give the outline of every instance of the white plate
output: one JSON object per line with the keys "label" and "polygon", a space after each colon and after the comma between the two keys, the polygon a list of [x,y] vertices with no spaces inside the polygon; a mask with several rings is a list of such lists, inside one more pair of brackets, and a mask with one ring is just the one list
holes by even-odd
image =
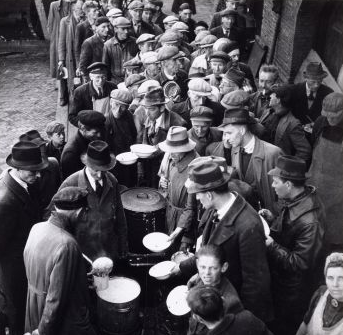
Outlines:
{"label": "white plate", "polygon": [[157,149],[153,146],[145,144],[134,144],[136,145],[131,145],[130,148],[131,152],[135,153],[139,158],[146,158],[150,157],[153,153],[157,151]]}
{"label": "white plate", "polygon": [[188,293],[188,289],[186,285],[182,285],[174,288],[168,295],[166,302],[168,310],[174,315],[179,316],[181,316],[186,314],[191,311],[187,303],[186,298]]}
{"label": "white plate", "polygon": [[153,252],[161,252],[167,249],[171,244],[171,242],[166,240],[170,237],[169,236],[163,233],[159,232],[155,232],[148,234],[143,238],[142,242],[145,247],[149,250]]}
{"label": "white plate", "polygon": [[164,261],[159,263],[158,263],[149,269],[149,275],[159,280],[164,280],[168,278],[169,278],[170,275],[173,268],[175,267],[176,263],[171,261]]}
{"label": "white plate", "polygon": [[138,158],[138,157],[135,153],[131,152],[125,152],[116,156],[117,161],[122,164],[125,165],[131,165],[137,162]]}

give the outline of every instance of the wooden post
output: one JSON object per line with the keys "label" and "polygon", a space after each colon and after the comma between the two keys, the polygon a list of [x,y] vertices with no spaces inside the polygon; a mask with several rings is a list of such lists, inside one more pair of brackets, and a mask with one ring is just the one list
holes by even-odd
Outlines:
{"label": "wooden post", "polygon": [[35,0],[35,3],[37,11],[41,25],[42,30],[44,35],[44,37],[47,41],[49,39],[49,35],[47,29],[47,16],[45,12],[44,6],[42,0]]}

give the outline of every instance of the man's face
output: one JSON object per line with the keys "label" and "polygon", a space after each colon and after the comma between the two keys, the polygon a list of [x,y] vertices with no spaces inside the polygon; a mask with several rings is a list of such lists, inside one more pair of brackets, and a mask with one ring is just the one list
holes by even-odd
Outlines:
{"label": "man's face", "polygon": [[126,78],[132,74],[139,74],[141,72],[139,66],[138,68],[134,67],[135,68],[129,67],[125,69],[126,77]]}
{"label": "man's face", "polygon": [[88,11],[87,16],[88,20],[93,21],[98,17],[99,12],[97,8],[90,8]]}
{"label": "man's face", "polygon": [[142,20],[142,16],[143,10],[135,9],[137,10],[131,10],[129,11],[131,15],[133,21],[136,22],[141,22]]}
{"label": "man's face", "polygon": [[108,0],[100,0],[100,2],[99,2],[101,7],[104,9],[105,13],[107,13],[109,9],[108,6]]}
{"label": "man's face", "polygon": [[118,39],[121,40],[126,40],[128,38],[129,34],[130,28],[126,27],[116,27],[114,28]]}
{"label": "man's face", "polygon": [[238,1],[233,1],[227,0],[226,3],[226,9],[233,10],[237,10]]}
{"label": "man's face", "polygon": [[99,36],[104,39],[108,36],[109,28],[110,28],[110,24],[105,22],[106,23],[103,23],[96,27],[96,31]]}
{"label": "man's face", "polygon": [[219,86],[219,90],[222,95],[223,96],[228,93],[232,92],[239,89],[238,85],[232,81],[227,79],[225,79],[223,78]]}
{"label": "man's face", "polygon": [[228,54],[231,59],[231,60],[234,66],[235,65],[239,62],[240,53],[239,49],[236,49],[232,51]]}
{"label": "man's face", "polygon": [[233,25],[235,21],[235,18],[232,16],[224,16],[226,17],[222,17],[222,26],[226,29],[230,29]]}
{"label": "man's face", "polygon": [[100,87],[102,88],[107,78],[105,74],[96,74],[90,73],[89,75],[92,82],[94,86],[98,88]]}
{"label": "man's face", "polygon": [[288,199],[290,196],[290,183],[289,181],[283,182],[279,177],[275,176],[273,176],[273,179],[272,186],[274,189],[279,199]]}
{"label": "man's face", "polygon": [[195,93],[191,91],[188,91],[188,95],[190,99],[191,106],[194,108],[194,107],[204,105],[204,104],[206,100],[206,96],[202,96]]}
{"label": "man's face", "polygon": [[83,14],[82,8],[83,2],[79,0],[75,3],[75,4],[73,8],[73,12],[74,16],[78,22],[82,17],[84,17],[84,12]]}
{"label": "man's face", "polygon": [[54,147],[58,148],[62,146],[65,142],[65,133],[66,132],[62,131],[58,133],[56,133],[56,132],[52,134],[51,138],[52,144],[53,142]]}
{"label": "man's face", "polygon": [[199,32],[207,30],[206,29],[206,28],[202,26],[197,26],[194,31],[196,36],[197,35],[199,34]]}
{"label": "man's face", "polygon": [[154,64],[149,64],[145,65],[146,70],[149,76],[154,77],[155,77],[160,73],[161,69],[160,63],[152,63]]}
{"label": "man's face", "polygon": [[176,60],[172,59],[168,59],[163,62],[163,66],[167,73],[172,76],[175,76],[179,69]]}
{"label": "man's face", "polygon": [[174,163],[178,163],[182,160],[186,153],[170,153],[170,156],[172,160]]}
{"label": "man's face", "polygon": [[189,9],[185,9],[179,12],[180,18],[183,22],[187,22],[191,19],[192,13],[193,12]]}
{"label": "man's face", "polygon": [[317,80],[313,79],[306,79],[306,82],[308,87],[311,92],[316,93],[318,89],[322,82],[322,79]]}
{"label": "man's face", "polygon": [[90,142],[92,141],[101,139],[101,133],[100,129],[96,128],[91,129],[87,129],[83,127],[81,130],[82,136],[87,140]]}
{"label": "man's face", "polygon": [[153,15],[153,11],[149,10],[143,10],[142,17],[143,21],[148,22],[146,23],[151,23],[152,21]]}
{"label": "man's face", "polygon": [[335,112],[327,112],[323,110],[322,109],[321,114],[322,116],[326,117],[330,126],[335,126],[339,124],[343,121],[343,110],[342,110]]}
{"label": "man's face", "polygon": [[234,147],[238,147],[242,145],[244,134],[243,126],[230,124],[225,126],[225,128],[223,132],[223,141],[225,146],[225,142],[230,146]]}
{"label": "man's face", "polygon": [[213,205],[212,197],[211,192],[207,191],[208,192],[200,192],[196,193],[196,199],[202,204],[205,209],[210,209],[214,208]]}
{"label": "man's face", "polygon": [[211,122],[209,121],[205,121],[191,120],[192,126],[196,135],[200,138],[205,137],[209,131]]}
{"label": "man's face", "polygon": [[113,99],[111,99],[110,102],[111,107],[111,111],[115,119],[120,119],[128,109],[129,106],[128,105],[124,105],[119,103]]}
{"label": "man's face", "polygon": [[327,269],[326,278],[326,284],[330,294],[333,298],[341,302],[343,301],[343,268],[341,267],[330,267]]}
{"label": "man's face", "polygon": [[155,43],[153,42],[148,41],[148,42],[141,43],[139,44],[139,48],[142,54],[143,54],[147,52],[155,50],[154,49]]}
{"label": "man's face", "polygon": [[204,285],[207,285],[214,286],[220,283],[222,274],[224,269],[216,258],[210,255],[201,255],[197,260],[196,262],[199,275]]}
{"label": "man's face", "polygon": [[261,71],[259,75],[259,89],[260,91],[264,91],[264,94],[266,94],[270,92],[270,90],[271,86],[275,84],[276,80],[276,77],[274,73],[270,72],[265,72]]}
{"label": "man's face", "polygon": [[87,169],[90,174],[93,178],[93,179],[97,181],[101,181],[103,177],[104,173],[103,171],[95,170],[88,166],[87,165]]}
{"label": "man's face", "polygon": [[26,183],[31,185],[35,183],[38,179],[41,176],[40,171],[33,171],[21,170],[17,170],[19,175],[19,178]]}
{"label": "man's face", "polygon": [[211,63],[211,68],[213,72],[214,76],[215,75],[223,74],[226,70],[226,65],[224,61],[216,60],[211,60],[210,65]]}
{"label": "man's face", "polygon": [[162,114],[163,110],[163,106],[148,106],[150,107],[145,107],[149,120],[154,121]]}

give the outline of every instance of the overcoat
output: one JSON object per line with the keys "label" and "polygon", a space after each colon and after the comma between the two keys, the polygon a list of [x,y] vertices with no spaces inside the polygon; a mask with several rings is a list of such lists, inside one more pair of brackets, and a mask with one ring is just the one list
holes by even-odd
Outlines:
{"label": "overcoat", "polygon": [[105,172],[103,180],[104,182],[101,198],[100,199],[91,186],[85,174],[85,168],[68,177],[62,184],[59,190],[69,186],[75,186],[87,189],[88,193],[87,198],[88,207],[75,228],[75,238],[80,246],[82,252],[94,261],[96,258],[106,256],[115,261],[119,257],[126,256],[128,250],[127,233],[127,225],[119,190],[119,185],[116,178],[109,172]]}
{"label": "overcoat", "polygon": [[78,23],[76,27],[75,38],[75,52],[77,68],[79,66],[81,51],[81,49],[83,42],[94,34],[92,27],[87,19],[85,21]]}
{"label": "overcoat", "polygon": [[54,212],[47,222],[40,222],[33,226],[27,241],[24,252],[24,259],[28,284],[27,306],[26,310],[25,331],[30,333],[37,328],[41,334],[52,335],[95,335],[89,320],[88,303],[88,288],[86,271],[80,248],[72,235],[64,229],[65,224],[60,221],[64,220]]}
{"label": "overcoat", "polygon": [[222,137],[222,132],[213,127],[210,127],[209,131],[205,137],[199,138],[192,127],[189,131],[188,129],[188,134],[189,138],[193,140],[196,144],[196,145],[195,149],[200,156],[205,156],[205,151],[209,144],[216,142],[221,141]]}
{"label": "overcoat", "polygon": [[27,191],[12,178],[7,169],[0,181],[0,285],[5,295],[7,304],[6,309],[6,313],[9,319],[10,327],[22,332],[24,328],[25,308],[27,285],[23,256],[24,247],[31,228],[33,224],[41,221],[41,214],[39,210],[38,202],[33,201]]}

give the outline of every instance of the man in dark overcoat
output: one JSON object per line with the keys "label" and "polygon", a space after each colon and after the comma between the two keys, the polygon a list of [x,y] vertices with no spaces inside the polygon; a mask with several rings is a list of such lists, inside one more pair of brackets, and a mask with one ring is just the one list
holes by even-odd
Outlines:
{"label": "man in dark overcoat", "polygon": [[11,168],[5,172],[0,181],[0,285],[6,299],[5,313],[8,317],[10,333],[16,335],[20,335],[24,333],[25,308],[27,288],[27,284],[23,259],[23,253],[25,244],[31,228],[33,224],[41,221],[41,213],[39,209],[39,203],[36,197],[30,194],[33,185],[40,176],[40,171],[48,166],[48,162],[42,158],[40,148],[36,144],[29,142],[19,142],[12,147],[12,153],[7,157],[6,162]]}

